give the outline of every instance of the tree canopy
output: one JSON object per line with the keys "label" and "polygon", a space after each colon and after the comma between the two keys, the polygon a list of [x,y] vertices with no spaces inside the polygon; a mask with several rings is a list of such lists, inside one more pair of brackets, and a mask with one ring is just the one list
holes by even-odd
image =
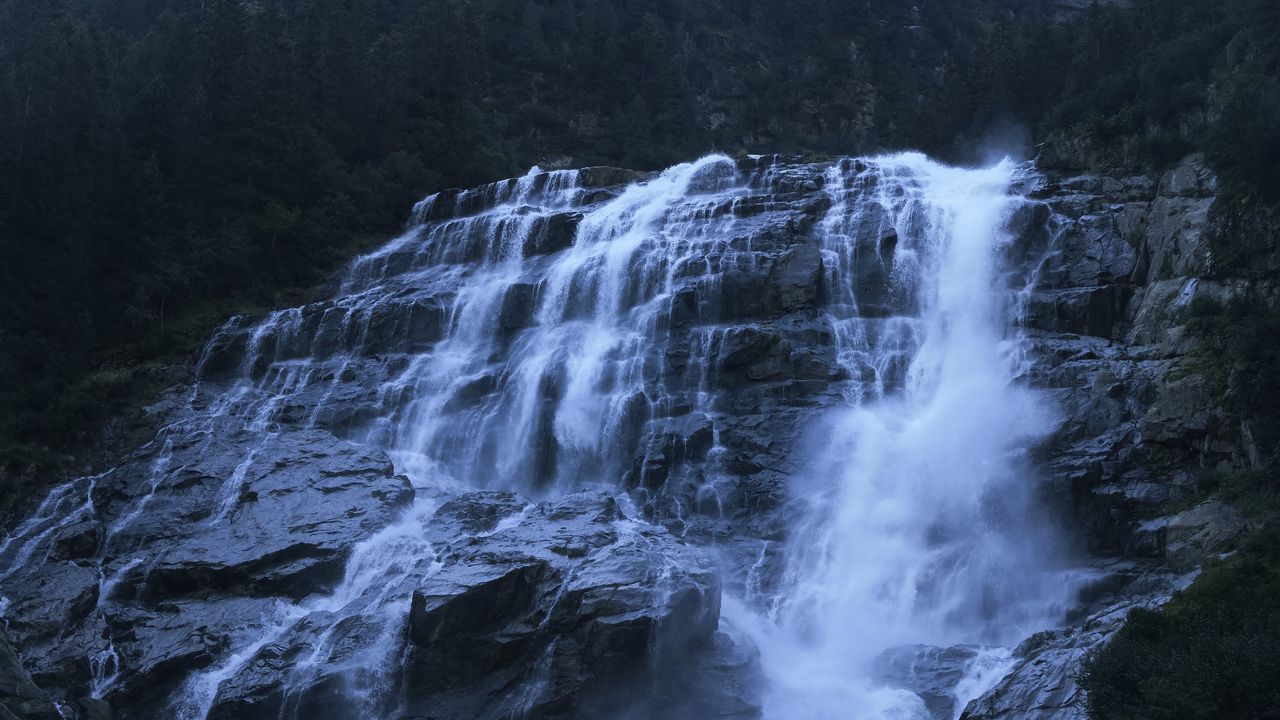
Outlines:
{"label": "tree canopy", "polygon": [[189,353],[217,320],[234,310],[266,307],[297,298],[359,249],[398,227],[414,200],[433,190],[518,174],[530,165],[609,163],[650,169],[707,152],[864,153],[912,146],[955,161],[978,162],[988,151],[1046,141],[1045,162],[1154,169],[1190,150],[1205,149],[1226,180],[1254,192],[1276,192],[1270,170],[1280,164],[1279,8],[1267,0],[1137,0],[1076,10],[1045,0],[587,0],[0,0],[0,445],[13,449],[66,445],[136,387],[140,368]]}

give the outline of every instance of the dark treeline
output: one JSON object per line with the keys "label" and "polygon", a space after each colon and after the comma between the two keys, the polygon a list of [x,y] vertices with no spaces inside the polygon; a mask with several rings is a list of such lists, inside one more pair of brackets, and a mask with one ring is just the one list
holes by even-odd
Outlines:
{"label": "dark treeline", "polygon": [[157,381],[149,369],[183,356],[226,314],[295,300],[352,254],[401,225],[412,201],[441,186],[468,185],[521,172],[530,165],[608,163],[653,168],[715,150],[733,152],[858,153],[913,146],[956,161],[977,161],[990,151],[1047,141],[1046,162],[1154,169],[1190,150],[1206,149],[1226,180],[1248,193],[1275,187],[1268,174],[1280,163],[1280,85],[1277,80],[1280,13],[1272,0],[1149,0],[1072,9],[1048,0],[593,0],[0,0],[0,442],[11,470],[51,448],[69,448],[94,430],[98,417]]}

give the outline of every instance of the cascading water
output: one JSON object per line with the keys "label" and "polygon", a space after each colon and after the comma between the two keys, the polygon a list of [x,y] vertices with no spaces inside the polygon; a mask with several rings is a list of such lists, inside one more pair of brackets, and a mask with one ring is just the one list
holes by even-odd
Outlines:
{"label": "cascading water", "polygon": [[[789,547],[787,575],[765,623],[737,610],[737,619],[758,640],[772,685],[765,712],[771,718],[930,718],[930,708],[884,673],[894,650],[979,643],[1006,644],[1060,621],[1072,598],[1073,584],[1055,557],[1054,540],[1036,506],[1028,450],[1057,426],[1047,399],[1018,381],[1029,365],[1016,326],[1021,290],[1035,275],[1003,264],[1015,240],[1008,223],[1024,200],[1011,190],[1017,168],[1007,161],[984,171],[944,167],[916,154],[870,160],[871,167],[842,185],[838,169],[831,184],[840,200],[824,228],[826,244],[845,278],[857,276],[853,234],[871,210],[891,254],[899,303],[918,311],[912,316],[869,319],[850,311],[860,300],[851,282],[840,285],[831,311],[843,363],[875,378],[870,395],[858,386],[848,405],[820,423],[811,452],[813,462],[793,480],[792,492],[803,510]],[[955,712],[998,680],[1007,650],[977,646],[962,657],[961,680],[952,688]]]}
{"label": "cascading water", "polygon": [[[0,546],[4,580],[54,561],[56,539],[83,521],[104,527],[93,555],[76,560],[96,574],[96,603],[80,640],[39,641],[90,660],[93,696],[142,703],[129,675],[152,660],[137,632],[177,609],[198,614],[234,601],[250,619],[234,621],[169,695],[165,712],[184,718],[229,717],[277,692],[282,719],[340,706],[349,717],[395,717],[401,694],[407,609],[415,588],[438,571],[440,548],[427,539],[438,507],[450,496],[472,488],[510,488],[538,500],[585,487],[621,488],[637,503],[610,532],[627,539],[638,516],[723,550],[732,595],[727,620],[758,643],[772,685],[763,703],[769,717],[912,717],[924,711],[915,690],[876,669],[885,652],[905,647],[1006,644],[1057,621],[1068,589],[1044,558],[1052,538],[1034,532],[1028,449],[1054,425],[1042,399],[1016,382],[1026,362],[1013,322],[1035,263],[1004,262],[1016,240],[1009,222],[1023,202],[1011,188],[1019,167],[959,171],[905,155],[817,164],[712,156],[648,177],[604,169],[540,172],[475,190],[437,194],[418,204],[410,231],[352,264],[333,299],[225,324],[198,359],[197,381],[153,441],[122,467],[62,486]],[[381,505],[335,505],[346,525],[309,506],[360,494],[346,466],[298,476],[297,483],[318,488],[307,502],[288,501],[290,487],[265,485],[277,474],[352,455]],[[960,705],[1000,671],[1000,651],[973,649],[953,691]],[[284,511],[311,514],[277,529],[255,514],[265,495],[284,498]],[[361,448],[383,451],[412,483],[413,499],[371,460]],[[545,662],[512,694],[532,703],[550,681]],[[345,568],[329,580],[309,564],[315,557]],[[659,565],[658,587],[673,568]]]}

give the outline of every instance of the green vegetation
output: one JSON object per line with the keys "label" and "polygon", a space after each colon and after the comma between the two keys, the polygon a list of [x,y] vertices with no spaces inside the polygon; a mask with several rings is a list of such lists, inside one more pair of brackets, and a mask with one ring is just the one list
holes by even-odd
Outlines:
{"label": "green vegetation", "polygon": [[1217,720],[1221,718],[1278,718],[1280,712],[1280,606],[1280,530],[1274,527],[1255,536],[1233,557],[1209,565],[1193,585],[1158,611],[1134,610],[1112,641],[1087,662],[1083,682],[1089,693],[1089,715],[1096,720]]}
{"label": "green vegetation", "polygon": [[1115,637],[1088,661],[1081,681],[1089,694],[1089,714],[1095,720],[1213,720],[1219,718],[1280,718],[1280,601],[1280,489],[1276,450],[1280,447],[1280,409],[1273,400],[1280,394],[1280,319],[1260,301],[1239,298],[1225,305],[1199,301],[1192,309],[1191,329],[1198,339],[1197,364],[1223,393],[1225,409],[1248,426],[1262,465],[1249,471],[1215,473],[1205,489],[1240,510],[1256,528],[1229,558],[1209,564],[1193,585],[1159,610],[1134,610]]}
{"label": "green vegetation", "polygon": [[186,359],[214,324],[231,312],[295,302],[349,257],[400,226],[412,201],[432,190],[517,174],[533,163],[606,163],[653,168],[713,150],[740,152],[861,153],[912,146],[960,162],[1045,140],[1046,163],[1154,169],[1190,149],[1205,149],[1227,182],[1245,195],[1277,193],[1269,174],[1280,162],[1276,122],[1279,13],[1270,0],[1139,0],[1067,13],[1051,0],[693,0],[0,0],[0,478],[87,441],[105,415],[154,391],[161,366]]}
{"label": "green vegetation", "polygon": [[1208,375],[1215,383],[1224,397],[1226,409],[1249,425],[1255,443],[1268,458],[1280,447],[1280,405],[1273,401],[1280,395],[1280,319],[1261,299],[1238,297],[1224,305],[1208,301],[1198,301],[1193,305],[1190,326],[1198,341],[1196,356]]}

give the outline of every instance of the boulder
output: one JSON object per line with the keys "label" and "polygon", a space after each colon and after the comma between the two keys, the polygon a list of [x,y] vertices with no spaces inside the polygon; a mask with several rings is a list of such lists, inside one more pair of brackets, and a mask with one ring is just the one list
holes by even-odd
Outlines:
{"label": "boulder", "polygon": [[557,213],[537,222],[524,242],[524,255],[529,256],[548,255],[569,248],[574,242],[579,224],[584,216],[581,212]]}
{"label": "boulder", "polygon": [[390,523],[414,496],[407,479],[394,474],[389,460],[380,452],[345,442],[322,430],[288,431],[262,438],[229,429],[174,449],[168,465],[176,469],[157,479],[154,493],[139,496],[148,486],[130,480],[132,473],[117,473],[114,483],[124,505],[145,503],[146,511],[112,536],[108,550],[114,554],[145,554],[149,559],[143,592],[153,601],[224,588],[244,586],[250,593],[281,594],[298,598],[327,589],[339,580],[352,539],[363,537]]}
{"label": "boulder", "polygon": [[1247,527],[1247,523],[1236,510],[1218,500],[1210,500],[1175,515],[1156,518],[1142,523],[1135,533],[1140,543],[1154,555],[1163,559],[1173,568],[1180,571],[1192,571],[1206,560],[1231,548]]}
{"label": "boulder", "polygon": [[[538,717],[612,717],[621,703],[637,701],[663,691],[645,679],[653,668],[688,662],[688,655],[711,643],[719,614],[719,579],[709,558],[661,530],[628,517],[609,493],[587,491],[539,504],[520,514],[521,500],[502,494],[464,496],[441,507],[430,533],[441,541],[440,569],[416,589],[409,612],[410,651],[403,684],[411,705],[435,718],[496,718],[523,713]],[[482,534],[458,537],[450,533],[466,527]]]}
{"label": "boulder", "polygon": [[960,709],[957,694],[961,683],[977,671],[984,669],[994,670],[1002,665],[1008,652],[971,645],[961,645],[944,648],[920,645],[890,648],[875,659],[877,679],[893,687],[900,687],[915,693],[921,700],[931,715],[938,720],[952,720]]}

